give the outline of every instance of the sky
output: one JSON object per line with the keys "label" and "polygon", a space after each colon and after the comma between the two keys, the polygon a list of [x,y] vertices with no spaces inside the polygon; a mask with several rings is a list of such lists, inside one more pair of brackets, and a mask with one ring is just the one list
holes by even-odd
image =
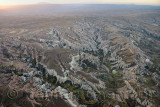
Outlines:
{"label": "sky", "polygon": [[0,0],[0,6],[15,5],[30,4],[45,3],[60,4],[106,4],[108,3],[113,4],[111,3],[116,4],[143,4],[156,5],[160,5],[160,0]]}

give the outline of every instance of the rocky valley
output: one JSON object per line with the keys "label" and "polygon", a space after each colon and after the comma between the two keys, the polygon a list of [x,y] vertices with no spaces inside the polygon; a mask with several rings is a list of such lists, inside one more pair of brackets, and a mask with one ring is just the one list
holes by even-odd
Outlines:
{"label": "rocky valley", "polygon": [[[14,8],[13,10],[0,10],[0,91],[0,107],[88,107],[114,107],[118,105],[121,107],[156,107],[160,106],[160,7],[156,6],[131,6],[131,8],[126,5],[122,6],[112,5],[95,5],[75,6],[61,5],[61,8],[51,5],[40,5],[35,8],[32,6],[23,8],[23,7]],[[29,11],[34,8],[32,12]]]}

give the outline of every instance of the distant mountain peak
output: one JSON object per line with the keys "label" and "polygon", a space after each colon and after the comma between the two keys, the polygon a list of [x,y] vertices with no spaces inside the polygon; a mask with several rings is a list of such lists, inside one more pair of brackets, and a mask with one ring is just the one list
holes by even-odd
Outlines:
{"label": "distant mountain peak", "polygon": [[38,3],[36,4],[50,4],[52,3],[44,2],[40,2]]}

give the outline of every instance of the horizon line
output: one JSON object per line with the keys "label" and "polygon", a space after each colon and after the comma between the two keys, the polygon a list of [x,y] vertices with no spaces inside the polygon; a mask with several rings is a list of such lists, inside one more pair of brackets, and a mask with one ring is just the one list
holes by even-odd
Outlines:
{"label": "horizon line", "polygon": [[102,3],[104,2],[98,3],[52,3],[44,2],[40,2],[38,3],[34,3],[20,4],[15,4],[1,5],[0,3],[0,6],[12,6],[10,5],[14,6],[25,5],[31,5],[44,4],[51,4],[55,5],[53,4],[60,5],[65,5],[70,4],[70,5],[74,4],[72,5],[79,4],[84,4],[82,5],[88,4],[92,4],[90,5],[95,4],[115,4],[128,5],[157,5],[158,6],[159,5],[160,7],[160,4],[152,4],[138,3],[117,3],[119,2],[115,3],[104,3],[106,2]]}
{"label": "horizon line", "polygon": [[149,4],[135,3],[54,3],[42,2],[38,2],[40,3],[35,3],[21,4],[14,4],[4,5],[0,5],[1,6],[0,10],[1,8],[5,8],[6,6],[6,8],[19,6],[23,6],[36,5],[96,5],[94,4],[101,5],[108,5],[106,4],[110,5],[108,4],[115,5],[135,5],[150,6],[160,6],[160,4]]}

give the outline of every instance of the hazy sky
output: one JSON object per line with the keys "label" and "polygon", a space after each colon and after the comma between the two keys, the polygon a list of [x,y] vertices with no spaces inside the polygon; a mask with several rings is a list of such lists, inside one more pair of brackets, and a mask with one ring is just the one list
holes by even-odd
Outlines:
{"label": "hazy sky", "polygon": [[97,3],[110,3],[125,4],[145,4],[156,5],[160,5],[160,0],[0,0],[0,6],[9,5],[25,4],[30,4],[41,3],[45,2],[46,3],[63,4],[67,4],[78,3],[83,4],[87,3],[85,4],[90,3],[90,4],[94,3],[92,4]]}

